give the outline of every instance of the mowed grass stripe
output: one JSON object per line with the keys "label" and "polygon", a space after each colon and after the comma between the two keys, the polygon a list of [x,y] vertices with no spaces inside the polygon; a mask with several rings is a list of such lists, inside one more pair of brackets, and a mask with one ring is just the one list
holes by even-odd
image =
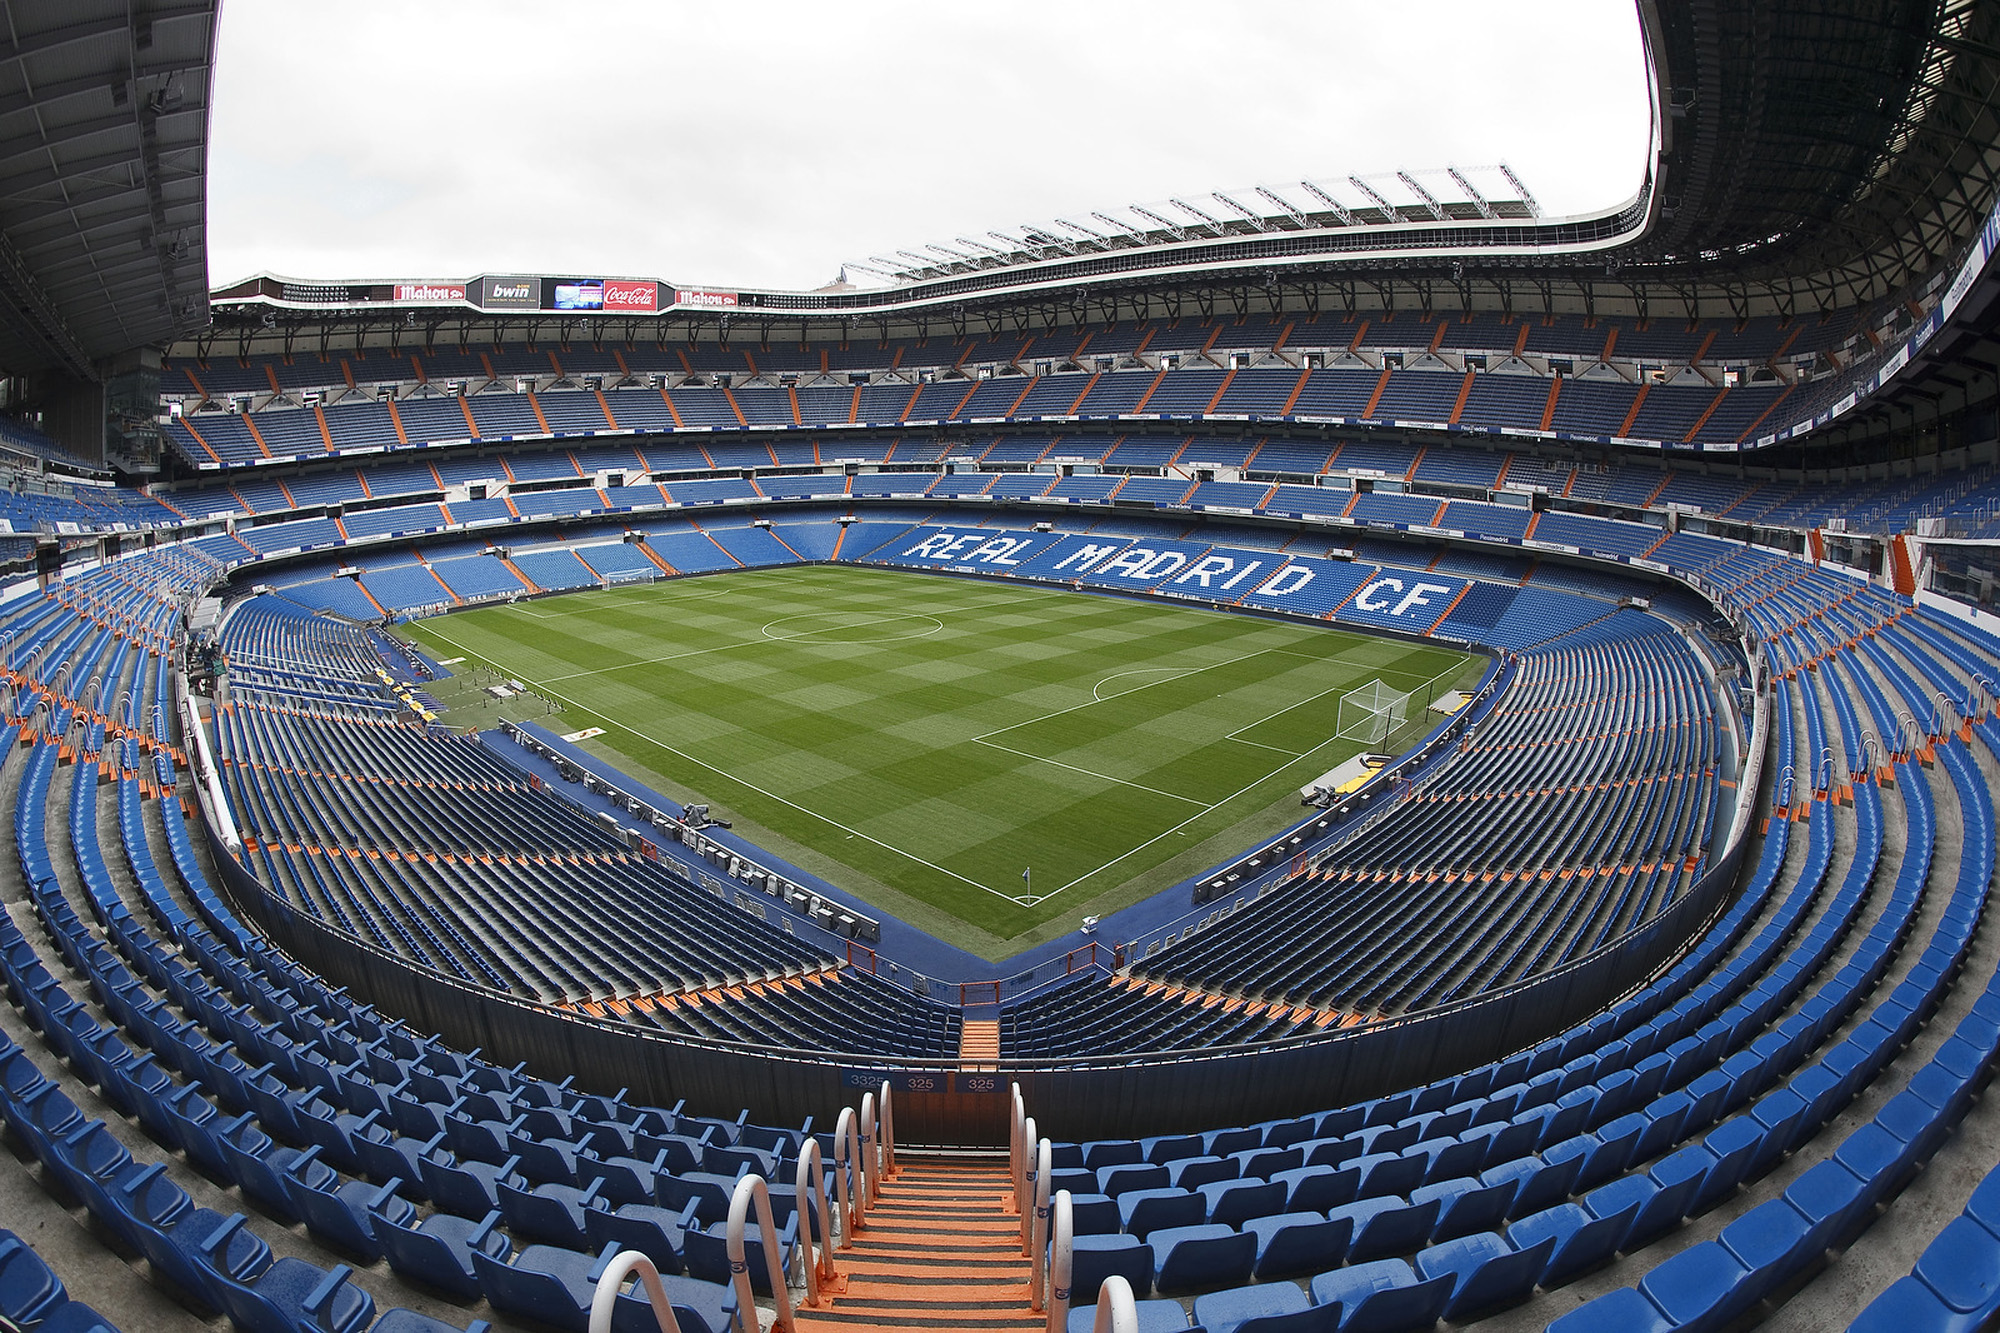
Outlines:
{"label": "mowed grass stripe", "polygon": [[[607,749],[857,873],[943,911],[995,940],[1013,940],[1051,918],[1141,896],[1146,875],[1207,840],[1237,830],[1244,845],[1296,814],[1296,788],[1361,747],[1334,737],[1339,695],[1380,675],[1397,688],[1450,687],[1479,668],[1460,654],[1323,628],[1055,589],[843,566],[748,571],[464,612],[413,628],[445,655],[465,654],[562,701],[574,725],[599,722]],[[1022,868],[1033,865],[1035,893],[1064,895],[1023,905]]]}

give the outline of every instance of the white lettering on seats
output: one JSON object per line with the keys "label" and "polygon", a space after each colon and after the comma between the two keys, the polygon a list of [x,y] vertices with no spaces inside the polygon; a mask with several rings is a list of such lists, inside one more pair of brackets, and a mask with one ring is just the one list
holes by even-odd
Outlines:
{"label": "white lettering on seats", "polygon": [[1276,573],[1256,590],[1259,595],[1276,597],[1290,595],[1306,587],[1315,577],[1313,570],[1302,564],[1289,564]]}
{"label": "white lettering on seats", "polygon": [[1086,543],[1076,551],[1056,563],[1054,568],[1059,570],[1077,566],[1081,569],[1088,569],[1103,559],[1116,552],[1119,548],[1109,544]]}
{"label": "white lettering on seats", "polygon": [[[1358,609],[1403,618],[1414,608],[1431,606],[1432,595],[1453,592],[1452,586],[1426,581],[1418,581],[1407,587],[1401,579],[1391,576],[1382,576],[1365,584],[1355,597],[1354,604]],[[1389,594],[1401,594],[1392,606]]]}

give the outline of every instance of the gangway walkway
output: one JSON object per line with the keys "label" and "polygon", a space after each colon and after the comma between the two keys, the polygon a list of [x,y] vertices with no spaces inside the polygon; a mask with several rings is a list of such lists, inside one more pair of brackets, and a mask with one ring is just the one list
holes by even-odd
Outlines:
{"label": "gangway walkway", "polygon": [[841,1252],[836,1292],[818,1308],[798,1308],[797,1323],[803,1333],[819,1330],[865,1333],[870,1330],[1042,1330],[1045,1319],[1030,1310],[1028,1261],[1022,1256],[1019,1227],[1012,1213],[1012,1192],[1005,1158],[923,1158],[900,1154],[894,1179],[883,1187],[851,1249]]}

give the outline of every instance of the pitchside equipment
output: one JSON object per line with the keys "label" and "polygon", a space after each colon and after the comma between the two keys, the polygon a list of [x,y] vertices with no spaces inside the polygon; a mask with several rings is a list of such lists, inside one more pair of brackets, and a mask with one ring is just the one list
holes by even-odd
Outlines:
{"label": "pitchside equipment", "polygon": [[1338,737],[1373,745],[1383,744],[1402,727],[1406,721],[1409,695],[1395,691],[1378,678],[1341,696],[1338,715]]}

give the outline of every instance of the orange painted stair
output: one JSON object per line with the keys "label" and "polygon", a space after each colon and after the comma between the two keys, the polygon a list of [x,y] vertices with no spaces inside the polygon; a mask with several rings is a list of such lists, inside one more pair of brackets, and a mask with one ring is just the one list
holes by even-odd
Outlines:
{"label": "orange painted stair", "polygon": [[961,1069],[995,1068],[1000,1052],[1000,1024],[997,1020],[966,1020],[962,1021],[960,1060]]}
{"label": "orange painted stair", "polygon": [[840,1330],[844,1333],[909,1333],[913,1330],[1042,1330],[1046,1321],[1030,1309],[1028,1261],[1022,1256],[1006,1158],[923,1158],[901,1153],[894,1177],[887,1182],[850,1249],[836,1253],[839,1274],[830,1297],[824,1288],[818,1308],[798,1307],[795,1318],[799,1330]]}

